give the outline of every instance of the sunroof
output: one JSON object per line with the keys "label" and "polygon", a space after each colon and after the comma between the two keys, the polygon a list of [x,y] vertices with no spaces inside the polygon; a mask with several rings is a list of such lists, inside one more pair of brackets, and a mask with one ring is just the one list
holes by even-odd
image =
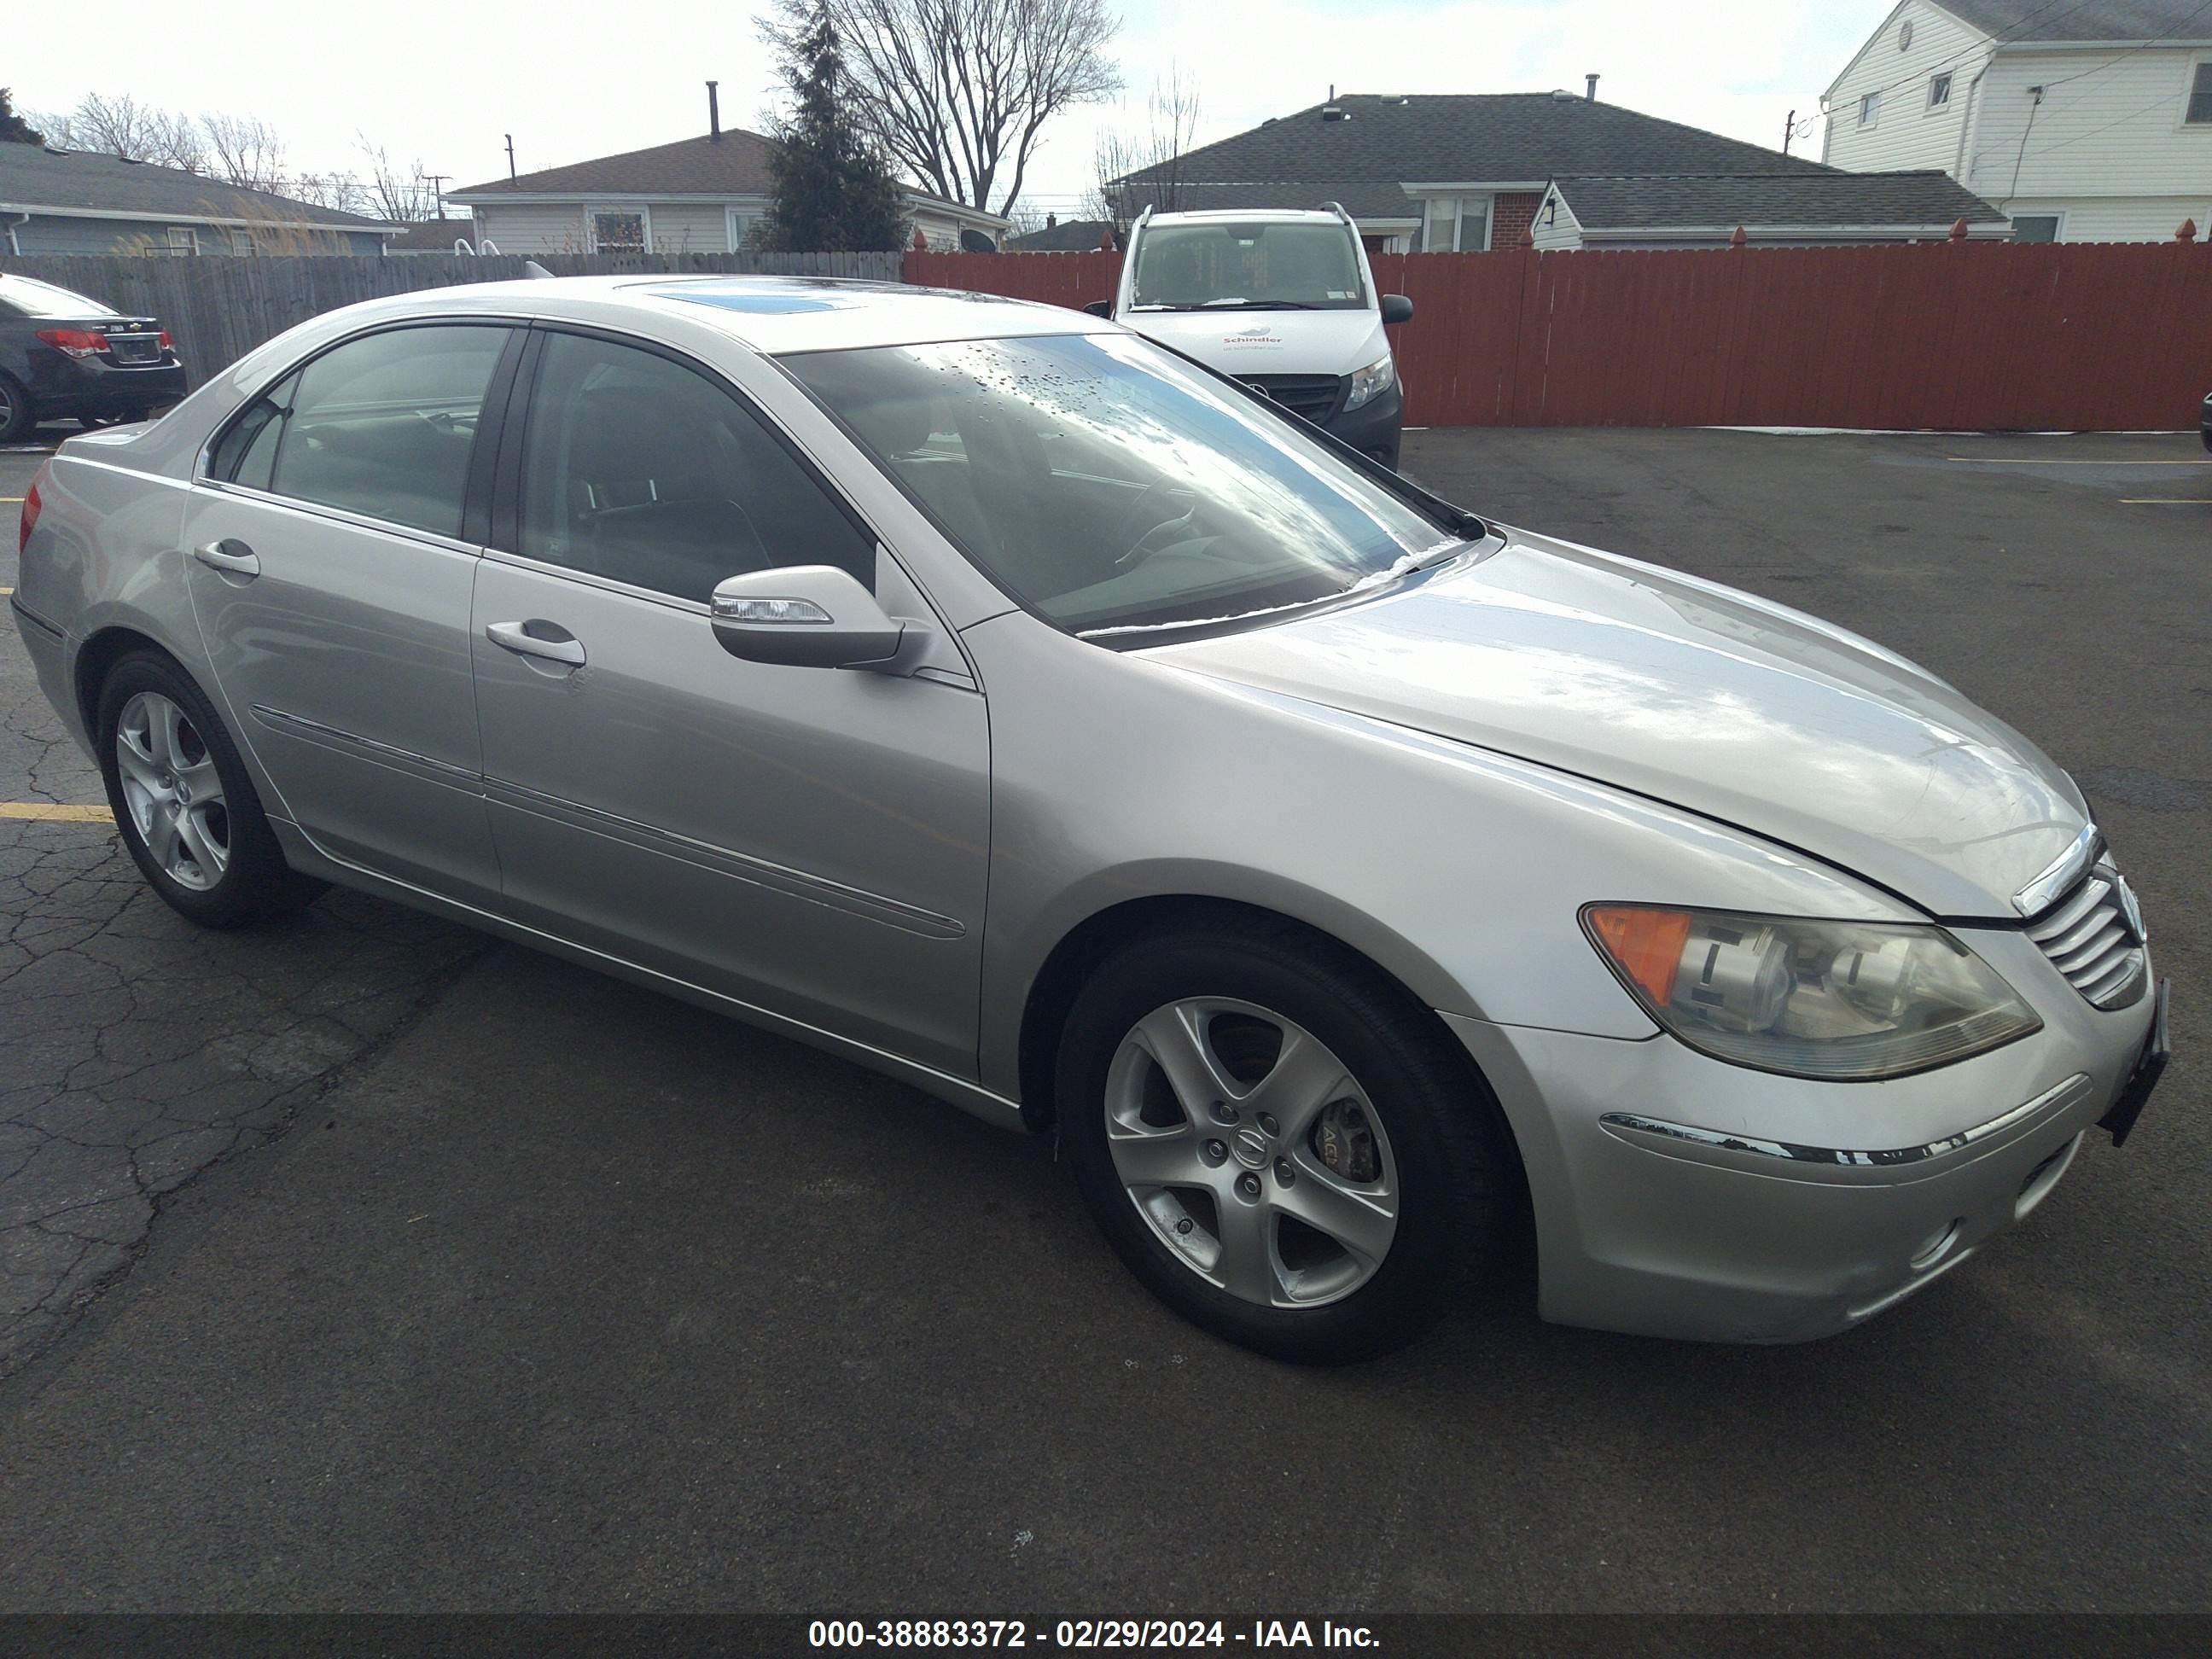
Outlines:
{"label": "sunroof", "polygon": [[818,312],[852,307],[863,302],[860,298],[830,290],[807,292],[780,288],[772,289],[699,283],[686,283],[653,288],[646,291],[654,295],[742,313],[774,314]]}

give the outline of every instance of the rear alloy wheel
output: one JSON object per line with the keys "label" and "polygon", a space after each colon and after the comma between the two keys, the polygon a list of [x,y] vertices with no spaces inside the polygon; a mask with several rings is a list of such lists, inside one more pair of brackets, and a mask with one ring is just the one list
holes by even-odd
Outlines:
{"label": "rear alloy wheel", "polygon": [[1071,1008],[1063,1037],[1055,1101],[1061,1139],[1095,1219],[1124,1261],[1156,1294],[1207,1330],[1278,1358],[1324,1364],[1364,1358],[1407,1342],[1440,1314],[1462,1274],[1500,1261],[1503,1228],[1519,1195],[1518,1165],[1495,1103],[1430,1012],[1343,948],[1292,924],[1237,917],[1221,925],[1134,939],[1103,961]]}
{"label": "rear alloy wheel", "polygon": [[185,917],[207,927],[230,927],[282,915],[312,901],[325,884],[295,873],[287,865],[240,759],[210,705],[187,675],[167,657],[149,651],[125,655],[112,667],[102,686],[97,723],[99,751],[111,806],[127,848],[160,896]]}
{"label": "rear alloy wheel", "polygon": [[28,439],[37,423],[35,411],[26,390],[9,374],[0,371],[0,444],[15,443]]}

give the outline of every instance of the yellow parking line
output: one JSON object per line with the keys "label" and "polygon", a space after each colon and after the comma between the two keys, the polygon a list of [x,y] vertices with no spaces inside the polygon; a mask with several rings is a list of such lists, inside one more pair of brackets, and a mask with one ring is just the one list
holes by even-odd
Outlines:
{"label": "yellow parking line", "polygon": [[112,811],[106,805],[60,804],[37,802],[0,802],[0,819],[98,823],[112,823]]}
{"label": "yellow parking line", "polygon": [[2200,498],[2121,498],[2122,504],[2136,505],[2204,505],[2212,506],[2212,499]]}
{"label": "yellow parking line", "polygon": [[26,498],[16,496],[0,496],[0,503],[21,502]]}

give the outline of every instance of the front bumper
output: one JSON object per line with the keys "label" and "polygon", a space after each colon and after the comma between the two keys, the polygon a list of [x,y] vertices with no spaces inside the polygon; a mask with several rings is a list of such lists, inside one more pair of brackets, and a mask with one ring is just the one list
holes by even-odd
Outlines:
{"label": "front bumper", "polygon": [[1395,384],[1357,410],[1335,413],[1322,423],[1325,430],[1342,442],[1395,469],[1397,464],[1402,427],[1402,399],[1401,388]]}
{"label": "front bumper", "polygon": [[2044,1030],[2006,1047],[1937,1071],[1876,1084],[1817,1084],[1757,1073],[1704,1057],[1668,1036],[1627,1042],[1445,1016],[1498,1093],[1520,1146],[1535,1212],[1541,1314],[1558,1322],[1672,1338],[1763,1343],[1808,1340],[1847,1329],[1929,1285],[2042,1202],[2133,1076],[2154,1017],[2154,995],[2111,1014],[2089,1007],[2019,933],[1962,934],[2044,1017]]}

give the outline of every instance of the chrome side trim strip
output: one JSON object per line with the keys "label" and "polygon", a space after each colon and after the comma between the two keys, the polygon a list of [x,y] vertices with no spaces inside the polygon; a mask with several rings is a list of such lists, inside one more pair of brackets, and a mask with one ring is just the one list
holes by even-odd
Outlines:
{"label": "chrome side trim strip", "polygon": [[2014,895],[2012,902],[2015,910],[2023,917],[2033,918],[2063,895],[2095,863],[2103,840],[2095,823],[2086,823],[2073,844],[2043,872]]}
{"label": "chrome side trim strip", "polygon": [[1881,1150],[1834,1149],[1801,1145],[1679,1124],[1630,1113],[1607,1113],[1600,1118],[1601,1126],[1625,1140],[1630,1135],[1648,1136],[1714,1151],[1752,1154],[1793,1164],[1861,1169],[1910,1166],[1948,1155],[1986,1139],[2029,1119],[2075,1101],[2089,1088],[2090,1078],[2079,1073],[2045,1093],[1987,1121],[1939,1140],[1916,1146]]}
{"label": "chrome side trim strip", "polygon": [[965,937],[968,929],[960,921],[893,899],[562,799],[551,797],[502,780],[488,777],[483,785],[490,801],[697,866],[927,938],[951,941]]}
{"label": "chrome side trim strip", "polygon": [[250,710],[258,723],[271,730],[343,752],[349,752],[481,794],[482,778],[471,770],[264,705],[252,704]]}

